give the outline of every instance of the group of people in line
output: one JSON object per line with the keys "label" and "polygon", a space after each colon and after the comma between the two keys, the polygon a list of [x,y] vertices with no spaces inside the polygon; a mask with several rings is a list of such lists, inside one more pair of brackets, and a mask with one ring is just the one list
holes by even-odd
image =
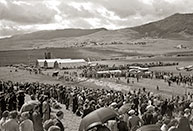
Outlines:
{"label": "group of people in line", "polygon": [[[1,81],[0,90],[1,93],[0,98],[0,114],[1,118],[0,123],[0,130],[3,131],[62,131],[66,130],[62,122],[66,123],[65,120],[62,120],[64,116],[63,112],[59,110],[56,114],[56,116],[51,116],[51,109],[55,107],[58,103],[65,104],[66,110],[70,110],[79,117],[83,118],[87,115],[93,111],[102,107],[108,107],[119,112],[120,115],[113,120],[110,120],[105,123],[105,125],[109,131],[135,131],[139,128],[144,125],[155,124],[159,126],[162,131],[191,131],[193,123],[193,116],[192,112],[193,106],[193,95],[189,93],[186,95],[178,96],[174,96],[171,98],[165,98],[163,97],[148,91],[145,88],[136,90],[132,90],[129,92],[124,92],[112,90],[102,89],[87,88],[85,87],[69,86],[57,84],[50,84],[34,82],[30,83],[30,82],[21,83],[10,81]],[[33,101],[39,102],[39,104],[29,111],[25,112],[22,112],[22,108],[25,104],[25,96],[27,93]],[[127,110],[121,112],[121,107],[125,105],[129,105]],[[95,129],[99,131],[101,128]]]}

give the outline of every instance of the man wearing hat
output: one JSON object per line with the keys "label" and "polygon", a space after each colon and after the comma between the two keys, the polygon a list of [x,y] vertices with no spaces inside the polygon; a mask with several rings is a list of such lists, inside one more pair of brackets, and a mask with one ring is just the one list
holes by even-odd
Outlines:
{"label": "man wearing hat", "polygon": [[179,124],[178,125],[178,129],[181,131],[191,131],[190,125],[190,121],[184,116],[184,112],[182,111],[180,111],[179,116],[180,114]]}
{"label": "man wearing hat", "polygon": [[45,96],[45,99],[42,106],[43,116],[43,122],[44,122],[49,119],[50,119],[51,108],[49,103],[49,99],[48,96]]}
{"label": "man wearing hat", "polygon": [[61,131],[60,127],[56,126],[52,126],[47,130],[50,131]]}
{"label": "man wearing hat", "polygon": [[154,122],[153,117],[153,110],[155,109],[151,108],[147,108],[147,110],[142,117],[143,121],[144,121],[144,125],[153,124],[153,120]]}
{"label": "man wearing hat", "polygon": [[60,129],[60,131],[64,131],[65,129],[61,121],[63,119],[64,115],[65,114],[61,111],[59,111],[56,113],[56,117],[57,117],[54,121],[55,125],[59,127]]}
{"label": "man wearing hat", "polygon": [[118,130],[121,131],[128,131],[128,127],[126,122],[124,120],[124,116],[122,115],[120,115],[119,118],[117,125]]}
{"label": "man wearing hat", "polygon": [[128,124],[131,131],[136,131],[142,124],[143,126],[143,120],[140,119],[138,115],[137,117],[135,114],[135,110],[131,109],[128,113],[130,116],[128,119]]}

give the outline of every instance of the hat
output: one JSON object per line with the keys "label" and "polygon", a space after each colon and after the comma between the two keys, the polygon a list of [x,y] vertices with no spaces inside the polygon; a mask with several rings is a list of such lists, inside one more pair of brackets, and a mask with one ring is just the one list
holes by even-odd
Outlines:
{"label": "hat", "polygon": [[29,112],[23,112],[21,115],[22,118],[29,118],[30,115]]}
{"label": "hat", "polygon": [[150,105],[146,107],[146,110],[151,111],[153,111],[155,107],[151,105]]}
{"label": "hat", "polygon": [[50,127],[54,125],[54,121],[51,119],[47,120],[46,120],[43,125],[44,129],[47,131]]}
{"label": "hat", "polygon": [[118,103],[115,102],[111,103],[111,106],[116,106],[117,104]]}
{"label": "hat", "polygon": [[165,124],[169,124],[170,123],[170,119],[166,118],[167,119],[164,119],[163,123]]}
{"label": "hat", "polygon": [[187,108],[183,111],[186,113],[190,112],[190,110],[191,109]]}
{"label": "hat", "polygon": [[123,115],[119,115],[119,119],[122,120],[124,119],[124,116]]}
{"label": "hat", "polygon": [[58,111],[56,114],[57,117],[59,117],[64,114],[62,111]]}
{"label": "hat", "polygon": [[7,110],[3,112],[2,117],[8,117],[9,115],[9,110],[8,112]]}
{"label": "hat", "polygon": [[50,131],[61,131],[60,127],[56,126],[52,126],[47,130]]}
{"label": "hat", "polygon": [[131,109],[128,113],[131,115],[133,115],[135,112],[135,110]]}
{"label": "hat", "polygon": [[14,110],[15,111],[11,111],[9,115],[10,115],[10,117],[14,119],[18,116],[18,112]]}

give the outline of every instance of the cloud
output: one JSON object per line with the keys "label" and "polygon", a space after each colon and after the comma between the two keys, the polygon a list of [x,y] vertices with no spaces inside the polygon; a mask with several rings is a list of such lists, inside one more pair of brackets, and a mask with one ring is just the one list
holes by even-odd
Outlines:
{"label": "cloud", "polygon": [[5,2],[7,3],[0,3],[0,20],[6,20],[11,21],[22,24],[32,24],[45,23],[43,24],[49,23],[53,21],[54,21],[54,16],[56,13],[56,11],[52,9],[49,8],[40,1],[34,1],[36,2],[28,1],[15,1],[9,0]]}
{"label": "cloud", "polygon": [[0,23],[1,25],[0,32],[3,31],[8,33],[0,33],[0,35],[10,35],[19,33],[24,32],[30,32],[38,30],[52,29],[65,28],[95,28],[104,27],[110,29],[116,29],[126,27],[130,27],[140,25],[149,22],[162,19],[175,13],[182,13],[193,12],[193,0],[0,0]]}

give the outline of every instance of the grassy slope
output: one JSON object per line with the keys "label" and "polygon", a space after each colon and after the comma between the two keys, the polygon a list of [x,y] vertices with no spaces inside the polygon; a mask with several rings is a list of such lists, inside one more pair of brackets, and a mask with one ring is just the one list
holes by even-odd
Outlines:
{"label": "grassy slope", "polygon": [[192,38],[193,32],[193,14],[179,14],[177,13],[162,20],[158,21],[143,25],[136,27],[131,28],[141,34],[153,37],[166,38],[184,39]]}

